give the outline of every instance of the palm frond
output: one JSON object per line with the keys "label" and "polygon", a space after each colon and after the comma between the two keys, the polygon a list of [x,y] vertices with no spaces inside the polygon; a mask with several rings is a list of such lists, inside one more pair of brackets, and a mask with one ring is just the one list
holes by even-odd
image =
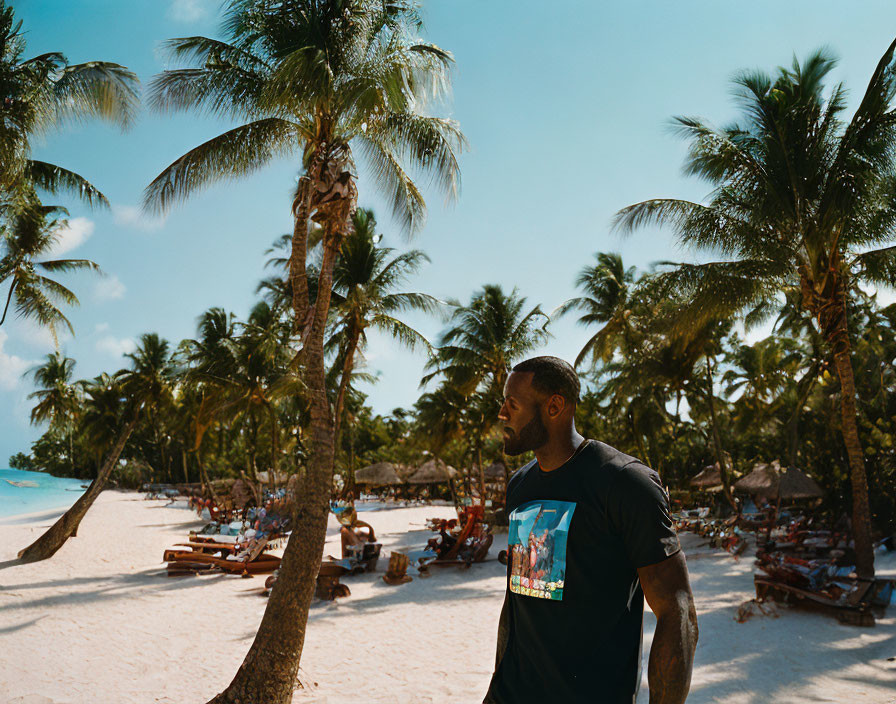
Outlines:
{"label": "palm frond", "polygon": [[36,281],[20,281],[15,291],[16,311],[18,317],[35,321],[40,325],[49,329],[54,340],[58,344],[57,327],[64,326],[74,335],[74,329],[70,322],[62,312],[44,292]]}
{"label": "palm frond", "polygon": [[457,157],[467,146],[466,140],[455,120],[405,113],[391,113],[369,124],[368,129],[371,134],[390,146],[390,152],[399,159],[421,169],[430,176],[431,182],[442,190],[448,199],[455,199],[460,193],[460,169]]}
{"label": "palm frond", "polygon": [[406,232],[412,233],[422,228],[426,215],[426,205],[421,192],[386,145],[372,136],[364,135],[357,138],[360,148],[371,170],[374,184],[385,193],[390,202],[393,214]]}
{"label": "palm frond", "polygon": [[401,321],[391,316],[380,314],[372,317],[370,323],[371,326],[385,333],[412,352],[422,348],[427,351],[432,351],[432,345],[423,334]]}
{"label": "palm frond", "polygon": [[877,285],[896,286],[896,245],[862,253],[856,256],[851,263],[851,268],[855,268],[858,278]]}
{"label": "palm frond", "polygon": [[74,195],[91,206],[96,205],[108,208],[109,203],[105,196],[92,184],[83,177],[76,173],[50,163],[34,160],[28,160],[26,164],[26,177],[37,187],[55,195],[64,192]]}
{"label": "palm frond", "polygon": [[681,326],[698,327],[713,320],[734,318],[748,308],[757,306],[774,297],[784,281],[793,275],[788,262],[781,262],[765,260],[738,260],[696,264],[665,262],[661,264],[676,266],[673,270],[655,274],[642,284],[640,294],[651,300],[673,299],[687,302],[683,305],[684,313],[679,319]]}
{"label": "palm frond", "polygon": [[60,260],[54,260],[35,262],[37,266],[47,271],[54,272],[58,271],[65,272],[87,270],[101,272],[100,266],[91,260],[83,259],[62,259]]}
{"label": "palm frond", "polygon": [[138,90],[139,82],[136,75],[125,67],[114,63],[92,61],[86,63],[68,66],[61,70],[61,74],[54,84],[56,119],[60,121],[74,120],[81,121],[87,118],[97,117],[108,120],[127,130],[136,119],[140,103]]}
{"label": "palm frond", "polygon": [[410,311],[419,311],[432,314],[439,311],[444,305],[442,301],[428,294],[416,293],[396,293],[383,296],[381,303],[382,310],[387,312]]}
{"label": "palm frond", "polygon": [[143,206],[145,210],[156,213],[163,213],[169,210],[175,202],[181,201],[210,183],[236,178],[257,170],[277,156],[292,153],[299,147],[300,131],[295,123],[277,118],[266,118],[233,129],[208,141],[179,158],[163,171],[144,191]]}

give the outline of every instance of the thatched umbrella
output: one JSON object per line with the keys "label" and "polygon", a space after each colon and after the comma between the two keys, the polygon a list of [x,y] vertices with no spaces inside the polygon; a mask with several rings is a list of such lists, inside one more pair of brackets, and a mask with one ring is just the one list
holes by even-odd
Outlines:
{"label": "thatched umbrella", "polygon": [[780,498],[792,499],[818,498],[823,495],[821,487],[810,477],[800,470],[794,467],[789,467],[780,478],[779,486]]}
{"label": "thatched umbrella", "polygon": [[749,474],[738,480],[734,485],[735,490],[752,495],[762,495],[768,497],[773,497],[777,495],[780,473],[780,465],[775,463],[769,464],[757,463]]}
{"label": "thatched umbrella", "polygon": [[406,481],[410,484],[430,484],[447,483],[458,474],[457,470],[438,459],[431,459],[426,462],[417,469]]}
{"label": "thatched umbrella", "polygon": [[689,481],[690,486],[704,490],[711,490],[723,487],[720,469],[718,463],[706,467]]}
{"label": "thatched umbrella", "polygon": [[763,495],[770,498],[791,499],[816,498],[823,496],[822,489],[813,479],[797,468],[793,467],[782,470],[779,460],[775,460],[770,464],[757,464],[751,473],[736,483],[735,488],[746,493]]}
{"label": "thatched umbrella", "polygon": [[401,484],[402,480],[399,476],[394,465],[388,462],[380,462],[358,470],[355,473],[355,483],[374,487],[387,486]]}

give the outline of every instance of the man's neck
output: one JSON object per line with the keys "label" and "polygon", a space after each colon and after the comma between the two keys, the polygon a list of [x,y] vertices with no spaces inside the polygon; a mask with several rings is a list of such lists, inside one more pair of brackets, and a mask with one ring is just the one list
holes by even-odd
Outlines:
{"label": "man's neck", "polygon": [[580,447],[585,439],[572,427],[569,433],[549,440],[544,446],[535,451],[536,459],[541,470],[547,472],[557,469],[568,461]]}

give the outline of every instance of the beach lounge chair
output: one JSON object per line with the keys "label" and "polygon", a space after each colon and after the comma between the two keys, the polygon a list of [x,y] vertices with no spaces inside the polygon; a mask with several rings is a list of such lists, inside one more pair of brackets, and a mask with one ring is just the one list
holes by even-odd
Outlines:
{"label": "beach lounge chair", "polygon": [[462,566],[467,567],[476,562],[484,561],[493,541],[493,537],[487,524],[482,521],[484,513],[481,504],[465,508],[461,517],[462,523],[459,533],[454,536],[445,521],[439,528],[439,537],[428,540],[427,547],[429,553],[417,558],[417,568],[423,577],[430,565],[441,566]]}
{"label": "beach lounge chair", "polygon": [[[192,569],[196,565],[211,565],[226,573],[248,575],[271,572],[278,568],[282,559],[277,556],[262,554],[268,542],[264,539],[254,541],[238,550],[233,545],[204,542],[197,543],[188,550],[166,550],[163,555],[163,560],[168,563],[169,573],[182,573],[184,569]],[[216,556],[215,552],[222,553],[231,553],[224,557]]]}

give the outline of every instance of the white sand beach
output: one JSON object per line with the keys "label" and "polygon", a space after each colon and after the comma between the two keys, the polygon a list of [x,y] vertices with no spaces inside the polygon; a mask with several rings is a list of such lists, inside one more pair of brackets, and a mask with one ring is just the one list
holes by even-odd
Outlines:
{"label": "white sand beach", "polygon": [[[259,595],[265,576],[248,579],[225,575],[167,578],[161,558],[163,550],[186,538],[188,529],[202,525],[183,503],[171,507],[132,493],[105,491],[87,515],[78,533],[51,560],[29,565],[14,564],[14,556],[53,521],[51,513],[0,523],[0,701],[10,704],[84,704],[88,702],[200,704],[227,686],[249,647],[267,601]],[[297,704],[480,702],[493,669],[495,632],[503,597],[504,567],[495,559],[464,570],[449,568],[394,588],[381,581],[391,548],[423,545],[432,534],[422,526],[428,516],[452,516],[451,507],[417,507],[368,511],[361,516],[373,525],[385,547],[377,572],[344,579],[353,594],[335,603],[314,602],[301,669],[307,688],[295,694]],[[828,702],[890,703],[896,699],[896,606],[873,629],[845,626],[828,617],[781,608],[779,617],[758,616],[740,625],[734,619],[738,605],[752,596],[752,559],[735,560],[727,554],[699,546],[703,540],[688,534],[683,537],[698,608],[700,637],[690,702],[738,704]],[[896,576],[896,554],[878,555],[878,573]],[[331,519],[326,553],[339,553],[337,524]],[[645,621],[645,669],[654,620],[648,612]],[[489,557],[494,558],[507,540],[499,535]],[[641,700],[646,701],[646,674]]]}

